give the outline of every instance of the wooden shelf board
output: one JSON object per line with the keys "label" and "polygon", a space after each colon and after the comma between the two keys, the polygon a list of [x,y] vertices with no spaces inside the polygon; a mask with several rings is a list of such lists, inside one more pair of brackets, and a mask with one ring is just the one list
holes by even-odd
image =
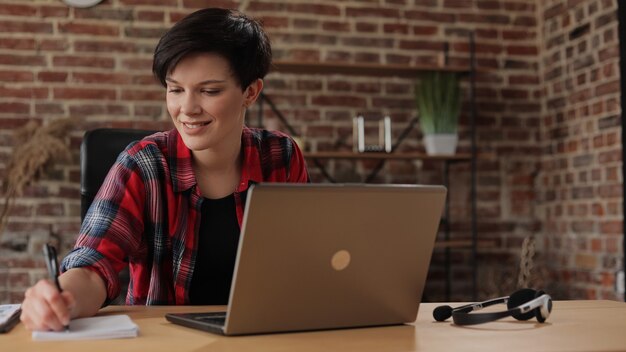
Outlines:
{"label": "wooden shelf board", "polygon": [[417,152],[396,152],[392,153],[376,152],[366,152],[360,153],[348,151],[321,151],[319,152],[305,152],[304,154],[305,158],[318,159],[393,159],[424,160],[471,160],[471,154],[465,154],[443,155],[433,156]]}
{"label": "wooden shelf board", "polygon": [[432,71],[440,71],[464,73],[469,73],[469,67],[428,65],[414,66],[391,64],[348,63],[318,62],[301,62],[282,60],[273,61],[271,72],[309,74],[340,74],[353,75],[376,76],[390,76],[411,77],[416,76],[423,72]]}

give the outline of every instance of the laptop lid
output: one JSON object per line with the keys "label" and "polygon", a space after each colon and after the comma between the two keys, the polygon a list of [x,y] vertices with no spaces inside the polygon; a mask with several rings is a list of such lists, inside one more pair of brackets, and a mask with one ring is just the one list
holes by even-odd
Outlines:
{"label": "laptop lid", "polygon": [[398,324],[415,321],[427,273],[447,190],[441,186],[385,185],[275,184],[258,184],[249,189],[224,331],[226,335],[279,332]]}

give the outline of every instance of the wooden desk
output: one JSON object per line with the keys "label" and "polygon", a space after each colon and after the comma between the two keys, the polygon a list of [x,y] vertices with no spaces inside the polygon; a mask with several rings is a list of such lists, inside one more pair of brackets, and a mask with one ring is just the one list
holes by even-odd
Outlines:
{"label": "wooden desk", "polygon": [[450,322],[437,323],[431,318],[432,311],[437,304],[422,304],[417,321],[411,325],[388,327],[233,337],[223,337],[171,324],[164,319],[165,312],[185,312],[219,310],[220,307],[131,307],[115,306],[104,309],[100,314],[128,314],[140,328],[140,337],[132,339],[55,342],[33,342],[29,333],[21,323],[8,334],[0,335],[0,350],[13,352],[26,351],[72,352],[121,351],[173,352],[184,351],[342,351],[499,351],[626,351],[626,303],[611,301],[557,301],[547,324],[540,324],[535,321],[519,322],[509,318],[496,322],[470,327],[453,326]]}

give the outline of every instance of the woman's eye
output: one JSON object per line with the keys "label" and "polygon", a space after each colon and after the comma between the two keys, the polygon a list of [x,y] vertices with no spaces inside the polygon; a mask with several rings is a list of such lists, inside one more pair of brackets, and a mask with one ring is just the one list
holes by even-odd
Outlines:
{"label": "woman's eye", "polygon": [[176,88],[169,88],[168,91],[168,93],[178,93],[182,92],[182,89]]}
{"label": "woman's eye", "polygon": [[202,93],[209,95],[216,95],[220,93],[220,90],[202,90]]}

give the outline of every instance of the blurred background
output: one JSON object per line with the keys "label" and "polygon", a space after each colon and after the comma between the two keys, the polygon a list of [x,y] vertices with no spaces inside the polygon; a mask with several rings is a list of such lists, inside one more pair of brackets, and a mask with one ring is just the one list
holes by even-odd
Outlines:
{"label": "blurred background", "polygon": [[[257,0],[105,0],[90,8],[74,8],[59,0],[0,0],[0,166],[5,224],[0,235],[0,303],[21,303],[25,289],[46,275],[40,249],[43,242],[55,242],[63,255],[71,249],[80,227],[79,147],[85,131],[103,126],[161,130],[173,128],[164,105],[165,91],[151,76],[152,54],[160,35],[186,14],[203,7],[235,8],[262,21],[272,41],[275,65],[265,81],[265,99],[249,109],[247,124],[285,131],[297,138],[307,158],[313,182],[351,182],[448,184],[449,190],[448,210],[433,258],[424,300],[468,300],[509,294],[521,285],[544,289],[556,299],[623,299],[624,260],[622,138],[618,1],[603,0]],[[459,159],[427,157],[415,97],[423,72],[452,71],[459,77],[461,99],[457,154]],[[364,116],[366,138],[378,143],[378,121],[389,116],[397,158],[364,158],[353,154],[353,117]]]}

